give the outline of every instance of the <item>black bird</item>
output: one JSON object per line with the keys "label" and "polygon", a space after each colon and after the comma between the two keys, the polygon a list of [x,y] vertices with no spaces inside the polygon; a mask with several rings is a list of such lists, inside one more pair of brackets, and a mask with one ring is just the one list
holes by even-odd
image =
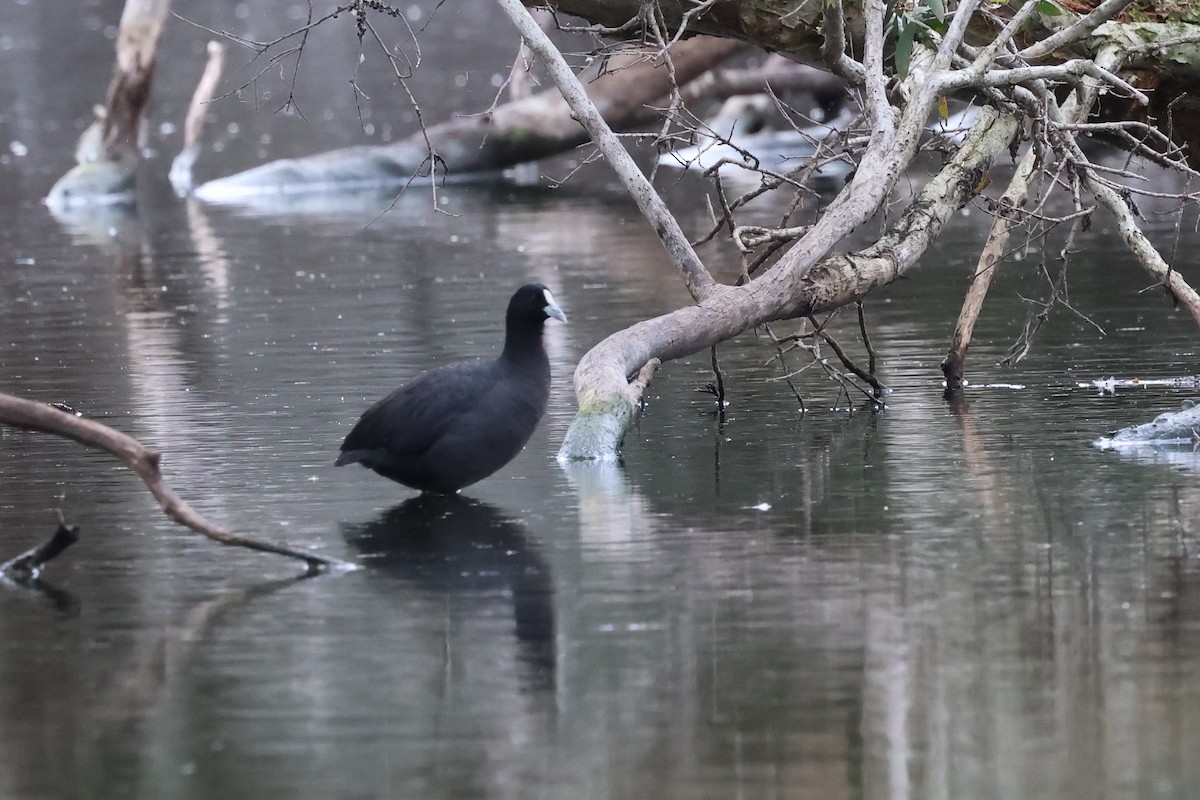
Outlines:
{"label": "black bird", "polygon": [[453,493],[496,472],[515,457],[529,440],[546,408],[550,384],[550,365],[542,340],[544,323],[549,316],[565,322],[566,317],[545,285],[528,284],[515,291],[507,308],[505,342],[501,355],[493,361],[459,362],[429,371],[368,408],[346,437],[334,465],[359,463],[385,477],[424,492]]}

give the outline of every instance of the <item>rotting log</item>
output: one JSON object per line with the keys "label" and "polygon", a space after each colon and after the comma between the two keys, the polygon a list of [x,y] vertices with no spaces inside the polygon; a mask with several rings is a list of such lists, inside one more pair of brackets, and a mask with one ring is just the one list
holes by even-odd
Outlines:
{"label": "rotting log", "polygon": [[1185,407],[1178,411],[1162,413],[1149,422],[1130,426],[1118,430],[1110,437],[1102,437],[1093,443],[1102,449],[1114,449],[1144,445],[1187,445],[1194,446],[1200,442],[1200,405],[1193,404]]}
{"label": "rotting log", "polygon": [[[277,160],[197,187],[193,195],[204,201],[225,202],[264,195],[339,191],[367,186],[401,185],[432,169],[451,174],[494,171],[564,152],[587,142],[589,137],[557,90],[552,88],[519,101],[503,104],[488,113],[450,119],[388,145],[347,147],[302,158]],[[644,119],[646,106],[660,100],[670,92],[672,78],[661,55],[643,52],[610,60],[607,70],[590,81],[586,89],[603,116],[615,127],[622,128]],[[675,80],[683,85],[722,63],[742,47],[728,39],[698,37],[675,44],[670,50]]]}
{"label": "rotting log", "polygon": [[139,164],[144,112],[150,96],[155,66],[157,45],[168,13],[170,0],[127,0],[121,17],[116,47],[116,62],[103,107],[98,109],[97,118],[81,137],[76,153],[77,164],[55,183],[45,201],[54,208],[131,202],[134,196],[136,173]]}
{"label": "rotting log", "polygon": [[71,439],[83,445],[105,451],[121,460],[142,479],[166,515],[174,521],[219,543],[285,556],[303,561],[311,572],[333,567],[351,567],[343,562],[283,544],[233,533],[215,525],[197,512],[165,483],[159,469],[161,454],[148,449],[135,438],[99,423],[58,409],[49,405],[0,393],[0,423],[23,429],[48,433]]}
{"label": "rotting log", "polygon": [[194,186],[193,167],[201,152],[201,138],[209,106],[213,99],[224,66],[225,48],[220,42],[210,41],[206,48],[208,59],[204,70],[191,99],[184,126],[183,147],[172,163],[169,173],[170,181],[178,196],[186,196]]}

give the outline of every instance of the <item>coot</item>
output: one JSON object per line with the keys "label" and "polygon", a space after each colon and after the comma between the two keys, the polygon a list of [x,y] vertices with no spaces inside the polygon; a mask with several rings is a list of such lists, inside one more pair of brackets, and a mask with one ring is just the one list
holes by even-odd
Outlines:
{"label": "coot", "polygon": [[368,408],[345,439],[335,465],[359,463],[385,477],[424,492],[453,493],[492,474],[514,458],[530,438],[546,408],[550,383],[550,364],[541,339],[547,317],[567,321],[548,288],[538,283],[518,288],[508,304],[504,350],[495,361],[459,362],[427,372]]}

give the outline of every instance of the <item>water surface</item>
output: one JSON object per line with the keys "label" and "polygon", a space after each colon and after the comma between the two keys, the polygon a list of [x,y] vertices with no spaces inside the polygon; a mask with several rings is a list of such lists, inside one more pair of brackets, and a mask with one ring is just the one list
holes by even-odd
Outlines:
{"label": "water surface", "polygon": [[[166,521],[136,478],[108,457],[44,436],[0,428],[0,532],[12,555],[51,533],[57,508],[83,529],[83,541],[46,571],[41,587],[0,590],[0,794],[6,797],[507,798],[1189,798],[1200,792],[1200,645],[1196,462],[1190,450],[1119,454],[1092,449],[1092,438],[1179,405],[1185,393],[1159,389],[1105,396],[1076,384],[1111,375],[1159,377],[1195,371],[1193,323],[1153,291],[1103,222],[1084,239],[1072,271],[1071,302],[1103,330],[1063,309],[1046,324],[1030,357],[1015,368],[996,367],[1043,287],[1032,258],[1005,266],[975,335],[967,409],[951,410],[940,400],[940,362],[986,221],[978,209],[960,220],[914,274],[866,303],[883,379],[893,390],[882,413],[845,399],[813,369],[797,379],[807,413],[784,383],[765,335],[747,334],[719,349],[731,401],[723,420],[714,412],[707,353],[663,368],[618,465],[559,465],[552,459],[574,411],[570,372],[589,346],[620,327],[687,302],[679,281],[633,207],[598,170],[558,190],[492,184],[445,186],[443,214],[419,191],[376,220],[391,197],[359,196],[276,211],[201,206],[172,199],[161,176],[176,134],[159,130],[136,212],[54,219],[38,202],[67,161],[74,133],[105,84],[113,3],[95,3],[81,16],[41,3],[0,10],[3,28],[21,32],[0,55],[6,74],[0,145],[22,140],[29,153],[0,159],[0,388],[27,398],[66,403],[163,451],[165,477],[200,510],[222,524],[360,563],[359,572],[300,581],[290,562],[216,546]],[[524,453],[504,471],[450,501],[425,502],[364,470],[331,467],[339,441],[367,403],[431,364],[497,352],[502,306],[513,286],[533,277],[550,285],[572,321],[547,327],[555,384],[549,415]],[[216,108],[227,146],[204,165],[216,175],[272,157],[370,138],[340,121],[352,102],[308,73],[308,123],[231,101]],[[427,44],[429,75],[501,73],[516,38],[453,47],[452,15]],[[173,46],[195,60],[160,75],[158,119],[178,115],[198,67],[204,34],[172,23]],[[704,227],[698,184],[684,181],[669,195],[690,231]],[[64,37],[89,69],[66,82],[62,62],[28,43]],[[834,328],[860,355],[853,318]],[[238,23],[179,3],[214,27]],[[335,62],[357,46],[330,36]],[[732,270],[733,254],[714,249],[708,257]],[[1184,234],[1178,253],[1195,252],[1195,234]],[[1155,234],[1170,248],[1170,219]]]}

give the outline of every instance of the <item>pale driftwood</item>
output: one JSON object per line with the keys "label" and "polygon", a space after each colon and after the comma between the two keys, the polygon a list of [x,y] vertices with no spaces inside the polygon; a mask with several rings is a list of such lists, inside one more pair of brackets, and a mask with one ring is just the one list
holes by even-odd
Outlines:
{"label": "pale driftwood", "polygon": [[193,167],[200,153],[200,143],[209,105],[213,99],[224,67],[225,47],[220,42],[210,41],[207,46],[208,60],[190,102],[184,125],[182,149],[173,161],[169,173],[170,182],[178,195],[185,196],[193,186]]}
{"label": "pale driftwood", "polygon": [[153,78],[157,45],[168,13],[170,0],[127,0],[121,18],[116,48],[116,61],[105,104],[98,118],[82,136],[77,151],[78,164],[56,182],[45,200],[53,207],[81,206],[132,201],[135,185],[136,171],[141,159],[140,142],[144,112],[149,99]]}
{"label": "pale driftwood", "polygon": [[20,428],[54,434],[109,453],[121,460],[140,477],[169,518],[219,543],[285,556],[304,561],[311,572],[343,564],[337,560],[277,543],[232,533],[208,521],[181,498],[163,481],[159,469],[161,454],[148,449],[132,437],[96,422],[61,411],[49,405],[0,393],[0,423]]}
{"label": "pale driftwood", "polygon": [[624,431],[622,425],[631,419],[646,379],[630,384],[625,377],[652,359],[669,360],[700,351],[765,322],[807,314],[827,312],[859,299],[871,290],[898,279],[914,266],[955,212],[974,196],[981,178],[997,156],[1005,151],[1018,126],[1015,116],[984,111],[958,153],[923,189],[884,237],[865,250],[826,258],[797,278],[796,288],[782,291],[764,278],[742,286],[719,286],[704,301],[634,325],[609,336],[585,354],[574,375],[579,409],[558,452],[560,460],[616,458]]}
{"label": "pale driftwood", "polygon": [[[484,114],[465,116],[439,123],[393,144],[344,148],[301,158],[279,160],[197,186],[194,195],[205,202],[249,202],[258,198],[318,192],[332,193],[361,187],[403,185],[419,174],[427,174],[435,157],[438,171],[454,175],[498,170],[570,150],[589,141],[587,133],[557,90],[551,88],[519,101],[502,104]],[[661,100],[670,90],[671,78],[660,55],[638,52],[610,58],[607,72],[592,77],[586,90],[601,114],[614,127],[624,130],[645,118],[647,107]],[[677,82],[686,83],[716,67],[741,49],[736,42],[699,36],[673,45],[670,51]]]}

